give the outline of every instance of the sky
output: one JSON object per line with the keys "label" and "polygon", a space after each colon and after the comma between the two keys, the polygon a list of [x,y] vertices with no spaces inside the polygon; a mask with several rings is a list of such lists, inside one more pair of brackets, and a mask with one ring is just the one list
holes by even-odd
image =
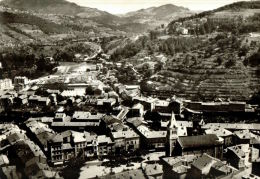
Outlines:
{"label": "sky", "polygon": [[240,0],[66,0],[72,2],[73,2],[79,5],[88,7],[97,8],[97,9],[109,12],[113,14],[122,14],[127,12],[134,11],[144,8],[146,8],[154,6],[158,6],[166,4],[172,4],[189,8],[191,10],[211,10],[222,6],[228,4],[239,1]]}

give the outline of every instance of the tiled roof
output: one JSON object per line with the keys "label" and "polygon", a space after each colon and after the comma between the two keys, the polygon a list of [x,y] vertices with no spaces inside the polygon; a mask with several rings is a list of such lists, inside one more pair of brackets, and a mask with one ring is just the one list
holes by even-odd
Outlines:
{"label": "tiled roof", "polygon": [[214,134],[209,134],[207,135],[192,136],[184,137],[179,137],[179,139],[178,140],[183,149],[188,148],[194,148],[210,146],[221,145],[222,143],[220,142],[218,137]]}

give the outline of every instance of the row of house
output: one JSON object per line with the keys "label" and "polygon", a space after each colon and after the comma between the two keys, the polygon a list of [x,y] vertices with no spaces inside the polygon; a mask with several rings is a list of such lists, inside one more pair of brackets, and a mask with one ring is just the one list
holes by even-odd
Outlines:
{"label": "row of house", "polygon": [[140,138],[134,131],[130,130],[125,131],[111,132],[110,136],[102,135],[98,135],[86,132],[78,132],[69,130],[57,134],[50,140],[48,142],[48,151],[50,159],[53,164],[62,164],[78,156],[86,158],[100,157],[109,155],[117,153],[118,154],[123,151],[135,151],[139,149],[140,145]]}

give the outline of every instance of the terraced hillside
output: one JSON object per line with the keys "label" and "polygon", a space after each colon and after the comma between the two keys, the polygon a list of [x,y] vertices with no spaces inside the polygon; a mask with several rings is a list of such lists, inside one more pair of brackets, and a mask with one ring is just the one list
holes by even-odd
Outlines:
{"label": "terraced hillside", "polygon": [[[259,11],[260,1],[254,1],[250,2],[238,2],[212,11],[208,11],[188,17],[175,20],[170,23],[166,29],[158,29],[150,32],[150,34],[139,39],[138,41],[132,42],[123,48],[117,50],[112,54],[111,59],[115,61],[129,62],[133,64],[139,73],[143,75],[142,88],[145,94],[152,94],[164,97],[168,97],[174,95],[188,99],[209,101],[221,98],[225,100],[245,101],[251,99],[251,96],[260,91],[260,15]],[[152,62],[156,64],[154,66],[148,65],[144,65]]]}
{"label": "terraced hillside", "polygon": [[[175,94],[180,97],[184,97],[188,99],[200,100],[213,100],[217,98],[221,98],[235,100],[249,100],[250,96],[260,89],[260,79],[256,74],[257,68],[252,68],[250,67],[241,69],[241,67],[235,67],[228,69],[224,67],[215,68],[196,68],[192,67],[187,70],[180,70],[181,66],[177,66],[167,69],[167,76],[163,75],[164,77],[158,81],[163,81],[163,83],[157,83],[158,86],[162,85],[166,85],[160,88],[167,90],[170,89]],[[207,61],[208,65],[210,63],[215,64],[211,61]],[[166,71],[162,71],[161,74],[162,74]]]}

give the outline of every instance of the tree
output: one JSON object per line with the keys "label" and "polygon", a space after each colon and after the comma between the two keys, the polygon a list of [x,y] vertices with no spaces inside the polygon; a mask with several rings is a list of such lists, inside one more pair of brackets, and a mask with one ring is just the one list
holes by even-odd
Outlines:
{"label": "tree", "polygon": [[216,60],[216,62],[218,65],[219,67],[221,65],[223,61],[222,57],[218,56]]}
{"label": "tree", "polygon": [[236,65],[236,61],[232,58],[230,59],[225,63],[225,67],[228,68],[232,67]]}

